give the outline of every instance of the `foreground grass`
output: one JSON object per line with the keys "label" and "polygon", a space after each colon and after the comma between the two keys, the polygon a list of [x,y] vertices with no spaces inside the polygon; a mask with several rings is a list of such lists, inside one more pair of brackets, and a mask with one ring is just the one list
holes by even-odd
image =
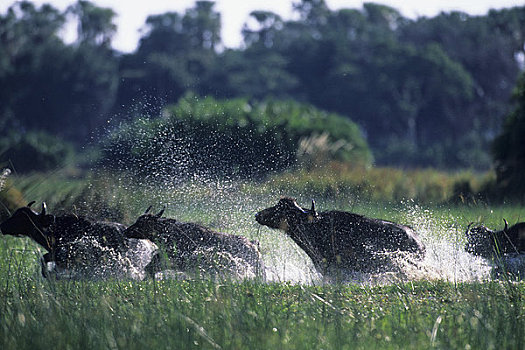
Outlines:
{"label": "foreground grass", "polygon": [[506,280],[482,282],[456,283],[432,280],[393,283],[383,286],[354,284],[336,285],[303,285],[284,282],[280,283],[217,281],[62,281],[44,280],[39,274],[37,246],[28,240],[3,236],[0,243],[0,349],[85,349],[371,349],[423,349],[433,347],[447,349],[520,349],[525,346],[525,283]]}
{"label": "foreground grass", "polygon": [[454,285],[446,282],[421,282],[378,287],[347,285],[306,286],[283,283],[264,284],[256,282],[164,281],[53,282],[21,275],[8,282],[4,280],[0,293],[0,345],[2,349],[88,348],[93,349],[188,349],[192,348],[255,349],[356,349],[364,348],[419,349],[427,348],[520,349],[525,345],[525,284],[491,282]]}

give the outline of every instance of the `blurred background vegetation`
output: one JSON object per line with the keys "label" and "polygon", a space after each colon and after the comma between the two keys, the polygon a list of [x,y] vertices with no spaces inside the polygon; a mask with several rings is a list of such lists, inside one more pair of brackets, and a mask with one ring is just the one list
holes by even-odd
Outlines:
{"label": "blurred background vegetation", "polygon": [[[138,47],[133,53],[121,53],[112,48],[115,11],[79,0],[63,12],[48,4],[38,7],[28,1],[15,2],[0,18],[0,168],[10,168],[17,174],[54,170],[67,166],[82,170],[107,169],[148,177],[188,178],[196,174],[277,181],[300,176],[309,183],[328,174],[331,178],[315,191],[361,191],[390,199],[413,197],[437,201],[475,198],[522,201],[525,197],[525,51],[525,6],[491,11],[481,17],[459,12],[442,13],[434,17],[404,18],[395,8],[367,2],[361,9],[330,10],[323,0],[302,0],[295,3],[295,17],[286,20],[271,12],[253,11],[242,32],[244,42],[240,48],[225,48],[221,41],[221,18],[211,1],[199,1],[183,13],[171,12],[147,17]],[[69,20],[77,23],[77,41],[67,44],[59,35]]]}

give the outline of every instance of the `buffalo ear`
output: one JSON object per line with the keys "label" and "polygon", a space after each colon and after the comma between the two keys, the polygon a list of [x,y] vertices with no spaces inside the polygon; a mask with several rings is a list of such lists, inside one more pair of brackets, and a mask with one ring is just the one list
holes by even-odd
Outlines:
{"label": "buffalo ear", "polygon": [[160,218],[163,214],[165,210],[165,206],[160,212],[155,215],[155,217]]}

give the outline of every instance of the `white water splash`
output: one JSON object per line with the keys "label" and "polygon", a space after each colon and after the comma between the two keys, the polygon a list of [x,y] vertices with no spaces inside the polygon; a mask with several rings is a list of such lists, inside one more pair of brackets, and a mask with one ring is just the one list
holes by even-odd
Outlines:
{"label": "white water splash", "polygon": [[442,280],[453,282],[461,282],[486,280],[490,278],[492,267],[487,260],[470,254],[464,251],[465,238],[463,234],[464,228],[458,227],[456,218],[452,216],[446,217],[436,217],[429,209],[424,209],[417,205],[407,207],[406,216],[407,224],[411,225],[420,236],[426,247],[426,252],[424,260],[414,269],[408,269],[407,274],[410,278],[415,279]]}
{"label": "white water splash", "polygon": [[147,240],[139,239],[129,239],[129,248],[122,252],[112,248],[102,246],[94,237],[83,237],[70,244],[64,251],[67,257],[61,264],[66,266],[60,266],[53,262],[48,262],[44,267],[46,275],[58,279],[82,280],[85,279],[91,280],[120,279],[143,280],[147,275],[145,270],[157,249],[156,245]]}
{"label": "white water splash", "polygon": [[322,277],[316,270],[310,258],[289,238],[284,233],[277,231],[268,229],[264,229],[265,232],[261,239],[262,252],[266,270],[266,279],[270,282],[288,282],[306,284],[314,284],[322,281]]}

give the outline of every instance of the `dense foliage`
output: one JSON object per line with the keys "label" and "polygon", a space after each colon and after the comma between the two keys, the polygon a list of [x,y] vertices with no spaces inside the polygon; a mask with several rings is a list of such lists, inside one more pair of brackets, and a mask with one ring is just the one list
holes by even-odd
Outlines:
{"label": "dense foliage", "polygon": [[495,140],[493,150],[496,162],[497,181],[502,195],[515,199],[525,200],[525,183],[524,179],[525,167],[525,72],[520,77],[514,95],[514,99],[516,103],[515,109],[507,116],[502,132]]}
{"label": "dense foliage", "polygon": [[[248,19],[242,33],[244,41],[240,48],[224,48],[220,37],[221,19],[212,2],[200,1],[183,13],[169,12],[148,17],[137,51],[125,54],[115,52],[110,45],[116,29],[114,11],[80,0],[63,13],[50,5],[38,7],[27,1],[17,2],[4,14],[0,14],[0,133],[5,134],[41,129],[74,142],[79,146],[85,144],[94,131],[103,128],[109,118],[117,121],[147,114],[155,115],[167,104],[174,103],[190,90],[201,97],[208,96],[224,99],[243,97],[251,101],[262,101],[270,98],[299,100],[350,118],[363,129],[378,164],[486,169],[490,166],[489,145],[500,129],[502,116],[508,113],[508,100],[524,60],[525,24],[525,6],[491,11],[481,17],[459,12],[442,13],[434,17],[405,18],[396,9],[368,2],[360,9],[330,10],[324,0],[302,0],[295,3],[295,17],[286,20],[271,12],[254,11]],[[65,25],[67,17],[77,22],[77,41],[67,45],[58,35]]]}
{"label": "dense foliage", "polygon": [[[188,95],[176,104],[168,107],[164,110],[161,118],[139,119],[123,124],[108,137],[104,147],[102,164],[106,167],[136,172],[151,176],[176,176],[183,178],[197,174],[210,175],[246,176],[261,175],[273,171],[285,169],[294,165],[299,158],[314,164],[319,151],[325,160],[336,160],[368,165],[371,161],[371,153],[357,126],[346,118],[321,111],[311,106],[294,102],[270,101],[252,104],[243,99],[220,101],[210,97],[201,99]],[[311,139],[320,138],[323,132],[326,137],[320,145]]]}
{"label": "dense foliage", "polygon": [[[117,62],[115,55],[109,44],[109,37],[103,40],[99,39],[101,29],[91,28],[96,22],[86,24],[83,19],[104,15],[108,22],[113,18],[114,12],[110,10],[102,10],[85,1],[80,1],[65,13],[61,13],[50,5],[44,5],[38,9],[29,2],[22,1],[12,6],[5,15],[0,16],[0,129],[2,134],[13,133],[23,133],[29,130],[43,130],[82,145],[94,129],[101,126],[114,102],[118,79]],[[57,36],[65,24],[66,16],[71,12],[83,22],[78,28],[79,39],[74,45],[67,45]]]}
{"label": "dense foliage", "polygon": [[23,173],[32,171],[36,169],[40,171],[47,171],[66,166],[68,161],[70,161],[74,151],[72,145],[55,136],[42,132],[29,132],[23,135],[17,134],[8,135],[0,140],[0,157],[6,162],[0,163],[0,167],[8,167],[17,172]]}

